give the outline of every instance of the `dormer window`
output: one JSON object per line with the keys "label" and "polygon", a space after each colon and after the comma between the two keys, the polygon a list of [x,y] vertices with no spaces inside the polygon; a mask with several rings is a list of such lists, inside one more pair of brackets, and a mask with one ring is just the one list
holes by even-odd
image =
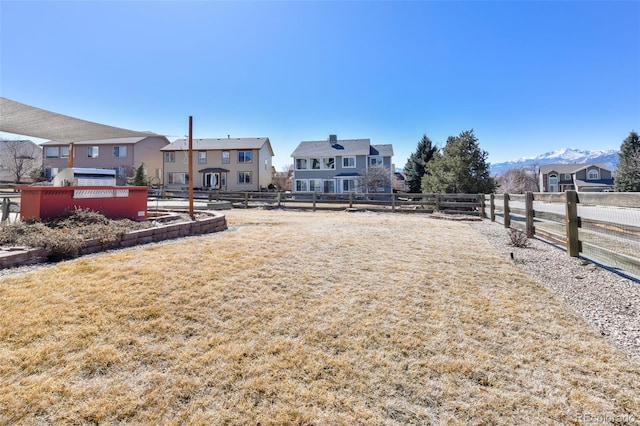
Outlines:
{"label": "dormer window", "polygon": [[598,169],[589,169],[587,173],[587,180],[598,180],[599,178],[599,173]]}

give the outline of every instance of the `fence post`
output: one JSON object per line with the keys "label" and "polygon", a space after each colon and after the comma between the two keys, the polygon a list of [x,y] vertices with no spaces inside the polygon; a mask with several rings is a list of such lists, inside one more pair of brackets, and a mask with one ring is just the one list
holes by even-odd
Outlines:
{"label": "fence post", "polygon": [[349,193],[349,208],[352,208],[353,200],[353,193]]}
{"label": "fence post", "polygon": [[244,199],[245,209],[248,208],[248,203],[249,193],[247,192],[246,191],[244,195],[245,201]]}
{"label": "fence post", "polygon": [[504,227],[506,228],[510,228],[510,220],[509,199],[509,194],[505,193],[503,198],[504,204]]}
{"label": "fence post", "polygon": [[525,194],[525,202],[526,230],[526,234],[527,238],[533,238],[535,232],[534,227],[534,219],[533,200],[534,202],[533,192],[527,191]]}
{"label": "fence post", "polygon": [[277,197],[277,207],[280,208],[281,206],[281,197],[282,193],[279,191],[278,190]]}
{"label": "fence post", "polygon": [[313,212],[317,211],[316,210],[316,193],[314,192],[312,196],[313,204],[312,202],[313,206]]}
{"label": "fence post", "polygon": [[580,252],[580,245],[578,227],[579,229],[579,218],[577,213],[578,193],[574,190],[565,191],[566,203],[566,222],[567,252],[572,257],[578,257]]}
{"label": "fence post", "polygon": [[496,194],[492,193],[490,195],[490,218],[491,222],[495,222],[495,195]]}
{"label": "fence post", "polygon": [[391,196],[392,196],[391,200],[392,204],[392,212],[395,212],[396,204],[396,193],[394,193],[392,192]]}
{"label": "fence post", "polygon": [[478,198],[480,205],[479,204],[480,210],[480,216],[483,220],[484,219],[486,214],[485,209],[485,195],[481,193],[482,194],[478,194]]}
{"label": "fence post", "polygon": [[434,194],[435,198],[435,201],[434,199],[435,205],[435,211],[438,212],[440,211],[440,195],[437,193]]}

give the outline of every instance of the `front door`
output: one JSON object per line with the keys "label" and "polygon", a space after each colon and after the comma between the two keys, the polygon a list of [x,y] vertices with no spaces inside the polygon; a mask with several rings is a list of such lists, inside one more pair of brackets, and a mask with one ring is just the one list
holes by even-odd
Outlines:
{"label": "front door", "polygon": [[203,186],[208,189],[219,189],[220,187],[220,174],[218,173],[205,173],[203,177]]}

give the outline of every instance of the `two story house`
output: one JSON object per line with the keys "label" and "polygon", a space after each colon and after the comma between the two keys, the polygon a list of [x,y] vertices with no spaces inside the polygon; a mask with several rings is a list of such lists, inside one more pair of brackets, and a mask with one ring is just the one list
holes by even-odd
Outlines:
{"label": "two story house", "polygon": [[[272,181],[272,158],[274,154],[268,137],[246,138],[226,138],[192,139],[193,186],[198,189],[232,191],[259,191],[267,188]],[[182,190],[187,189],[190,177],[188,171],[188,139],[179,139],[162,148],[163,158],[163,172],[165,187],[169,190]]]}
{"label": "two story house", "polygon": [[45,178],[51,180],[63,169],[69,167],[70,163],[69,158],[71,146],[73,150],[72,165],[78,168],[88,168],[111,169],[116,171],[116,185],[125,185],[128,178],[133,177],[136,169],[143,163],[147,175],[156,183],[162,183],[162,157],[161,148],[168,145],[169,141],[164,135],[153,136],[118,138],[83,141],[79,141],[72,144],[54,141],[48,141],[42,144],[43,151],[42,162]]}
{"label": "two story house", "polygon": [[[301,142],[291,155],[294,159],[293,182],[292,192],[349,193],[375,192],[392,193],[393,172],[392,167],[393,148],[391,144],[377,145],[372,145],[369,139],[360,139],[338,140],[336,135],[330,135],[328,140]],[[382,166],[389,171],[388,185],[373,189],[362,188],[360,183],[371,166]]]}
{"label": "two story house", "polygon": [[540,192],[563,192],[569,190],[575,190],[579,192],[610,192],[614,190],[614,182],[611,170],[600,164],[550,164],[540,166],[538,173]]}

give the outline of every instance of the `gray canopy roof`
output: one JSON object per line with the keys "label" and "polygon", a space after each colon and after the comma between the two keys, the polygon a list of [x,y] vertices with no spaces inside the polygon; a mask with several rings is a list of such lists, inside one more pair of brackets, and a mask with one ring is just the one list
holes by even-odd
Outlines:
{"label": "gray canopy roof", "polygon": [[155,133],[129,130],[88,121],[52,112],[0,97],[0,131],[68,143],[80,141],[147,136],[159,136]]}

